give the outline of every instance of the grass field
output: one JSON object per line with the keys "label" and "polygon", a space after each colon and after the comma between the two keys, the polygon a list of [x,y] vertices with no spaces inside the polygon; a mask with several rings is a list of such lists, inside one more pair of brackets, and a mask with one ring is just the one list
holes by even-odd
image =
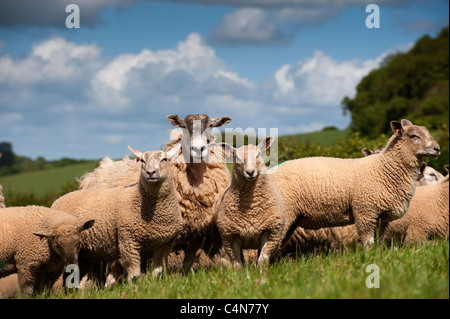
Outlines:
{"label": "grass field", "polygon": [[[184,276],[176,273],[164,274],[163,278],[157,279],[144,275],[134,285],[125,283],[112,288],[88,288],[80,291],[72,289],[56,294],[43,293],[35,298],[80,298],[85,299],[100,298],[133,299],[154,298],[174,299],[264,299],[369,298],[400,298],[449,298],[449,240],[437,240],[420,245],[405,247],[374,247],[367,251],[361,248],[354,250],[348,249],[335,253],[311,255],[281,260],[262,271],[252,263],[239,271],[225,268],[197,269]],[[379,270],[379,288],[367,288],[366,283],[376,284],[374,269],[367,269],[367,265],[376,265]]]}
{"label": "grass field", "polygon": [[98,161],[93,161],[85,163],[73,165],[65,167],[46,170],[32,172],[0,177],[0,183],[3,187],[5,194],[10,193],[33,193],[38,196],[39,196],[52,192],[61,192],[61,184],[72,181],[81,176],[85,173],[94,170],[98,164]]}

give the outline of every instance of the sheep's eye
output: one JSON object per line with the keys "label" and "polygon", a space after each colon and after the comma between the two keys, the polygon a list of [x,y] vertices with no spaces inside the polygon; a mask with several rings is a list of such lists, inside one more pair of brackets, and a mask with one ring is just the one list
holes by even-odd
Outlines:
{"label": "sheep's eye", "polygon": [[411,133],[410,138],[420,138],[420,137],[414,134],[412,134]]}
{"label": "sheep's eye", "polygon": [[140,161],[145,164],[145,162],[142,158]]}
{"label": "sheep's eye", "polygon": [[167,162],[169,160],[167,158],[163,158],[162,161],[163,162]]}

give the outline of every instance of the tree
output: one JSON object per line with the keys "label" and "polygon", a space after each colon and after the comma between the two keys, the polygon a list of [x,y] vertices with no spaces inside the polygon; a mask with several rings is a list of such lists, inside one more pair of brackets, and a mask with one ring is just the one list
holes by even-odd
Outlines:
{"label": "tree", "polygon": [[15,155],[12,150],[12,144],[8,142],[4,142],[0,143],[0,155],[1,153],[0,160],[0,167],[5,166],[11,166],[15,163],[14,162]]}
{"label": "tree", "polygon": [[389,124],[391,120],[399,120],[404,117],[419,125],[424,125],[431,130],[441,130],[448,127],[449,109],[449,28],[445,27],[435,39],[427,35],[419,39],[414,46],[406,53],[400,53],[388,56],[381,64],[380,68],[371,72],[361,80],[356,89],[357,93],[354,99],[345,96],[342,102],[344,113],[348,112],[352,115],[350,127],[353,132],[358,132],[363,136],[375,138],[384,133],[389,133],[390,129]]}

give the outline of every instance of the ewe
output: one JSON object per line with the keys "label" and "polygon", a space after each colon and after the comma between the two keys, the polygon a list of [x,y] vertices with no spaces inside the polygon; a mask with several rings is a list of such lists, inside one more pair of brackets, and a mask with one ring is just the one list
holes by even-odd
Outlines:
{"label": "ewe", "polygon": [[395,133],[390,139],[382,152],[371,156],[355,159],[324,158],[320,157],[306,158],[288,161],[273,168],[272,180],[284,197],[286,208],[286,226],[290,229],[286,237],[287,241],[297,226],[314,229],[355,224],[359,240],[365,246],[372,244],[375,240],[376,227],[381,221],[380,234],[381,240],[388,223],[403,216],[407,210],[416,188],[416,182],[425,156],[435,157],[440,154],[440,147],[425,127],[413,125],[408,119],[400,122],[392,121],[391,128]]}

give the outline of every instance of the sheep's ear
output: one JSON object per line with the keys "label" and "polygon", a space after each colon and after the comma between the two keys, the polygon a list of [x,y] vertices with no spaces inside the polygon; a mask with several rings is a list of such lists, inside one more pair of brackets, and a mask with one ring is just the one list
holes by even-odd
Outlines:
{"label": "sheep's ear", "polygon": [[54,236],[55,235],[53,231],[39,231],[37,232],[33,232],[33,235],[38,236],[41,240],[45,238]]}
{"label": "sheep's ear", "polygon": [[230,122],[231,122],[232,118],[227,116],[223,116],[225,117],[211,118],[209,120],[209,127],[211,128],[216,127],[220,127],[225,125]]}
{"label": "sheep's ear", "polygon": [[179,116],[174,114],[170,115],[169,114],[166,118],[167,121],[173,125],[177,127],[184,128],[185,128],[185,124],[183,119],[179,118]]}
{"label": "sheep's ear", "polygon": [[181,148],[181,143],[179,142],[175,144],[174,144],[170,150],[166,152],[166,155],[169,160],[170,160],[176,156]]}
{"label": "sheep's ear", "polygon": [[373,150],[372,152],[371,150],[367,148],[363,148],[362,151],[362,152],[365,157],[369,156],[373,154]]}
{"label": "sheep's ear", "polygon": [[230,158],[232,156],[236,156],[236,153],[235,148],[227,143],[219,143],[218,146],[222,148],[223,153],[225,154],[226,158]]}
{"label": "sheep's ear", "polygon": [[139,151],[132,148],[128,145],[128,149],[134,154],[136,158],[136,162],[140,161],[142,159],[143,153]]}
{"label": "sheep's ear", "polygon": [[401,122],[402,126],[404,127],[408,126],[412,126],[413,124],[412,122],[406,119],[402,119]]}
{"label": "sheep's ear", "polygon": [[92,219],[80,224],[77,229],[78,233],[79,232],[86,230],[90,228],[94,225],[95,221],[96,220]]}
{"label": "sheep's ear", "polygon": [[394,135],[402,137],[404,134],[404,130],[402,125],[403,124],[397,121],[391,121],[390,124],[392,131],[396,134]]}
{"label": "sheep's ear", "polygon": [[258,148],[259,148],[261,152],[266,151],[272,144],[274,140],[274,138],[273,136],[269,136],[265,138],[259,143]]}

